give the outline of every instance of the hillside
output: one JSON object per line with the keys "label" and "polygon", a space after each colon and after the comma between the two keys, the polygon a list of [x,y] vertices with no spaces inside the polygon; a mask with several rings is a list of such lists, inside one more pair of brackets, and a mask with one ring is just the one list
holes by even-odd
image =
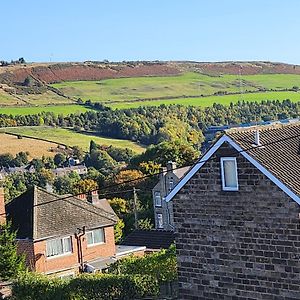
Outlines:
{"label": "hillside", "polygon": [[38,111],[47,110],[60,111],[64,113],[75,113],[83,109],[77,106],[78,99],[101,102],[105,105],[115,108],[137,107],[145,105],[176,104],[204,106],[209,106],[214,103],[227,104],[241,100],[249,101],[278,100],[289,99],[293,101],[300,101],[298,90],[300,83],[300,66],[281,63],[263,62],[226,62],[212,63],[190,62],[125,62],[119,63],[97,62],[87,62],[83,63],[76,63],[28,64],[24,65],[0,67],[0,107],[11,107],[8,111],[13,114],[24,114],[24,109],[19,107],[28,107],[26,111],[31,112],[30,107],[39,106]]}

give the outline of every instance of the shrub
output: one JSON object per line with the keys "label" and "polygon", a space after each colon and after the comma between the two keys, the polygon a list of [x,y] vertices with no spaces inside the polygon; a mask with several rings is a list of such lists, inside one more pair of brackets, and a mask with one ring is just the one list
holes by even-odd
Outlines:
{"label": "shrub", "polygon": [[27,273],[20,277],[13,285],[13,299],[18,300],[113,300],[120,299],[124,300],[129,299],[138,299],[147,296],[156,296],[159,292],[159,288],[157,280],[150,276],[130,275],[97,274],[93,275],[89,274],[82,275],[70,280],[64,280],[56,278],[50,278],[32,273]]}
{"label": "shrub", "polygon": [[109,271],[114,274],[125,274],[148,275],[156,279],[160,285],[161,284],[173,281],[177,279],[177,268],[176,253],[175,246],[173,245],[167,250],[164,249],[156,253],[150,254],[143,257],[139,257],[133,256],[122,259],[118,261],[111,265]]}

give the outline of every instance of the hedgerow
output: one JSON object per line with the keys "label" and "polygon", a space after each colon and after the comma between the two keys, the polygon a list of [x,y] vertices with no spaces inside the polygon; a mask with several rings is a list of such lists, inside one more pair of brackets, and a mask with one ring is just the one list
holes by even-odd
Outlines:
{"label": "hedgerow", "polygon": [[125,275],[103,274],[97,274],[93,275],[89,274],[79,276],[70,280],[66,280],[55,278],[49,278],[45,276],[33,273],[26,273],[13,283],[13,299],[16,300],[113,300],[120,299],[124,300],[131,299],[140,299],[147,296],[157,296],[159,292],[159,288],[158,281],[154,278],[148,275]]}

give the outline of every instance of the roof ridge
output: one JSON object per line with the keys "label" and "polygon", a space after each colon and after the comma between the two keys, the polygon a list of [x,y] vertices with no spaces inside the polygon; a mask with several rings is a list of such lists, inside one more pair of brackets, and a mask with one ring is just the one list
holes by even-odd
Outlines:
{"label": "roof ridge", "polygon": [[259,124],[246,127],[235,127],[223,130],[225,131],[225,134],[229,133],[246,132],[253,132],[258,129],[260,131],[268,131],[281,128],[288,127],[295,127],[300,126],[300,120],[296,121],[292,121],[287,123],[276,122],[269,124]]}

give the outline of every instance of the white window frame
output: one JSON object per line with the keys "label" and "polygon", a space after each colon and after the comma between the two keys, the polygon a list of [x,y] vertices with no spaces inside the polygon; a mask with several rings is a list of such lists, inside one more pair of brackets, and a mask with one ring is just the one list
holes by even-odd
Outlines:
{"label": "white window frame", "polygon": [[174,188],[174,179],[172,176],[170,179],[169,177],[168,184],[168,192],[171,192]]}
{"label": "white window frame", "polygon": [[[106,239],[105,234],[105,229],[103,228],[96,228],[98,229],[94,229],[86,232],[86,239],[87,247],[91,247],[103,244],[105,244]],[[98,230],[102,230],[103,234],[103,242],[99,242],[95,243],[94,240],[94,232]],[[93,243],[89,244],[88,241],[87,234],[92,234]]]}
{"label": "white window frame", "polygon": [[[162,201],[161,192],[159,191],[154,191],[155,206],[158,207],[162,207]],[[160,199],[159,200],[159,201],[156,200]]]}
{"label": "white window frame", "polygon": [[[222,186],[222,190],[225,191],[237,191],[239,190],[238,177],[237,166],[237,162],[236,157],[221,157],[221,172]],[[235,170],[235,174],[236,186],[234,187],[229,187],[225,185],[225,175],[224,162],[227,161],[232,161],[234,162]]]}
{"label": "white window frame", "polygon": [[[162,213],[157,213],[157,228],[159,229],[163,229],[164,228],[163,215]],[[159,216],[158,218],[159,214],[161,217],[161,222],[162,222],[160,227],[159,224],[160,226],[159,220]]]}
{"label": "white window frame", "polygon": [[[73,252],[73,247],[72,238],[71,236],[67,236],[67,237],[56,238],[54,239],[50,239],[46,241],[46,255],[47,259],[50,259],[59,257],[72,254]],[[48,255],[47,247],[47,243],[55,240],[62,240],[63,249],[63,253],[59,254],[52,255]],[[65,246],[64,240],[67,240],[65,239],[70,239],[70,251],[64,251],[64,244]]]}

